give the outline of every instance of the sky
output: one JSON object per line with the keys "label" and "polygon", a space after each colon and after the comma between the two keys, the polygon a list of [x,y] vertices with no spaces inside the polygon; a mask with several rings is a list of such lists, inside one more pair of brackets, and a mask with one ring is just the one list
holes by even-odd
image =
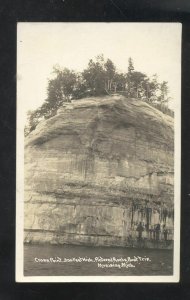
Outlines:
{"label": "sky", "polygon": [[170,107],[175,108],[181,96],[181,25],[178,23],[36,23],[26,22],[17,24],[17,104],[21,114],[25,120],[27,111],[35,109],[41,105],[45,100],[48,80],[52,75],[53,66],[57,64],[64,67],[78,71],[82,71],[87,66],[89,59],[94,58],[99,54],[104,54],[104,58],[110,58],[120,71],[127,72],[128,64],[128,58],[132,57],[134,64],[135,70],[143,72],[150,76],[157,73],[160,81],[168,81],[170,91],[170,95],[173,99]]}

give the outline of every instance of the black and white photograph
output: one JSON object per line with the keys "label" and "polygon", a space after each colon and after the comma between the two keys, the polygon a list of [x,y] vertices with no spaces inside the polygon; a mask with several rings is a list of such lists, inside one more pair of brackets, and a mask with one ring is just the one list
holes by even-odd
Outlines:
{"label": "black and white photograph", "polygon": [[58,23],[20,22],[17,26],[17,154],[16,237],[16,282],[178,282],[180,262],[180,216],[181,104],[181,23],[124,23],[62,22]]}

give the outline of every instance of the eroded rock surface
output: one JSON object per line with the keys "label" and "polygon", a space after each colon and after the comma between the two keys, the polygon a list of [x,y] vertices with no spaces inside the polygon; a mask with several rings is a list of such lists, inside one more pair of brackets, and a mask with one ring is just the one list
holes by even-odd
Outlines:
{"label": "eroded rock surface", "polygon": [[[27,137],[25,145],[25,242],[40,242],[81,244],[90,245],[138,246],[138,235],[137,226],[141,222],[144,227],[142,238],[147,247],[153,247],[156,238],[157,247],[168,247],[168,241],[159,244],[158,240],[173,240],[173,183],[174,167],[173,162],[174,142],[173,119],[145,103],[134,99],[128,99],[120,95],[78,100],[59,109],[57,115],[40,123],[34,131]],[[159,223],[160,229],[159,237],[155,238],[155,227]],[[163,233],[167,227],[167,236]]]}

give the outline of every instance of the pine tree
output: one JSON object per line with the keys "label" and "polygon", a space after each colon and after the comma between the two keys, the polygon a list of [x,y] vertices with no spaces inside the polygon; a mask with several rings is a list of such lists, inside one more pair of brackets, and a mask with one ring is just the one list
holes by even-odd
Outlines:
{"label": "pine tree", "polygon": [[134,93],[134,88],[132,80],[132,78],[131,78],[134,71],[134,67],[132,58],[130,57],[129,56],[128,63],[128,69],[127,78],[128,94],[129,97],[133,97],[135,96]]}
{"label": "pine tree", "polygon": [[134,67],[132,58],[130,57],[129,56],[128,63],[128,74],[130,74],[134,71]]}

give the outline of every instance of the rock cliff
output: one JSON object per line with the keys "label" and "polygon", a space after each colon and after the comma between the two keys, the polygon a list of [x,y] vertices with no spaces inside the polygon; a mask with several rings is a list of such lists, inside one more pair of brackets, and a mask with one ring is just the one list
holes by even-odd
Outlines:
{"label": "rock cliff", "polygon": [[[91,245],[136,246],[142,245],[142,241],[148,247],[170,247],[173,236],[173,186],[174,164],[173,160],[174,144],[174,138],[173,119],[144,102],[133,99],[128,99],[120,95],[97,98],[91,98],[75,101],[60,108],[55,116],[47,120],[42,121],[37,127],[25,140],[25,242],[46,242],[62,244],[66,243]],[[138,225],[143,225],[142,236],[139,234]]]}

